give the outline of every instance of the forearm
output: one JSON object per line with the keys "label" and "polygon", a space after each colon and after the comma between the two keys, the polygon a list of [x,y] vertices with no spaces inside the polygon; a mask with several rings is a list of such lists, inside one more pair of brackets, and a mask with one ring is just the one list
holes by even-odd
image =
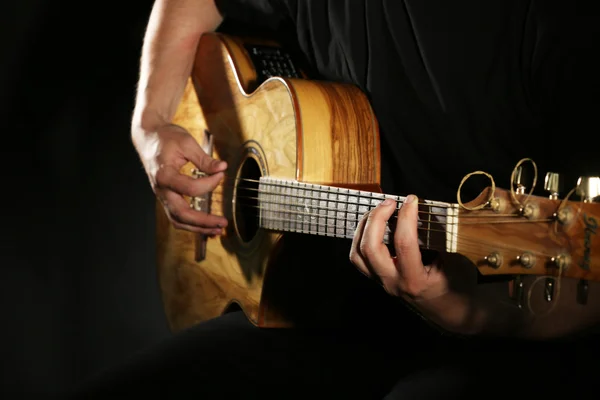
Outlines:
{"label": "forearm", "polygon": [[431,321],[444,329],[454,333],[465,335],[498,336],[521,336],[528,321],[525,312],[516,305],[508,296],[507,283],[492,283],[478,286],[473,292],[468,294],[453,292],[431,300],[415,303],[416,307]]}
{"label": "forearm", "polygon": [[203,33],[215,30],[223,22],[213,0],[157,0],[151,13],[143,44],[137,93],[132,123],[132,133],[135,137],[136,132],[152,131],[157,127],[170,122],[177,108],[191,72],[199,39]]}
{"label": "forearm", "polygon": [[446,330],[461,334],[472,335],[520,338],[534,340],[541,340],[565,338],[598,329],[600,318],[600,283],[590,282],[590,292],[587,304],[583,305],[576,302],[578,280],[563,278],[559,289],[555,294],[552,302],[547,302],[544,297],[543,279],[534,284],[537,277],[524,278],[524,296],[522,308],[517,307],[517,303],[508,297],[508,288],[506,283],[481,284],[471,293],[467,295],[453,292],[418,306],[426,317]]}

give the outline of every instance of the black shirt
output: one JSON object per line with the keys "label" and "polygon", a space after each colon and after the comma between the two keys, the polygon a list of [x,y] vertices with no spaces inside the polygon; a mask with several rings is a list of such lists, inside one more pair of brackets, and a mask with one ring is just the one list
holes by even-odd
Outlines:
{"label": "black shirt", "polygon": [[[513,0],[217,0],[218,7],[232,25],[243,23],[273,31],[284,41],[291,37],[320,79],[353,83],[367,93],[380,124],[382,161],[382,189],[387,193],[403,195],[413,193],[428,199],[455,202],[457,188],[462,178],[471,171],[482,170],[493,174],[497,186],[509,189],[511,171],[522,157],[534,158],[539,170],[536,194],[543,194],[543,175],[548,171],[563,173],[564,195],[575,186],[578,175],[600,175],[595,139],[600,131],[596,114],[600,107],[600,64],[596,55],[600,50],[600,18],[593,1]],[[349,315],[341,314],[340,320],[371,327],[369,332],[407,333],[422,336],[431,330],[409,320],[411,314],[398,315],[398,310],[380,288],[362,281],[350,287],[347,299]],[[474,197],[489,182],[473,180],[462,200]],[[351,269],[343,265],[336,273]],[[330,287],[344,287],[337,282]]]}
{"label": "black shirt", "polygon": [[458,185],[463,176],[476,169],[492,173],[499,187],[509,188],[512,168],[524,156],[536,160],[541,177],[549,170],[565,174],[566,190],[575,186],[577,175],[600,173],[592,141],[599,131],[595,113],[599,107],[600,80],[598,76],[598,14],[591,1],[462,0],[458,1],[428,0],[220,0],[216,3],[226,18],[282,31],[291,28],[302,52],[321,79],[350,82],[360,87],[369,97],[380,124],[382,157],[382,185],[385,192],[404,195],[412,192],[424,198],[455,202]]}

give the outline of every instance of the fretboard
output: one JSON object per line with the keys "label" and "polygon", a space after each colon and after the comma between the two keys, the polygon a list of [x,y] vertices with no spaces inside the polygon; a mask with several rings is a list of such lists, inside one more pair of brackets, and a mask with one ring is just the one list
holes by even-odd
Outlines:
{"label": "fretboard", "polygon": [[[406,197],[356,190],[262,177],[259,184],[260,227],[265,229],[286,232],[292,232],[341,238],[352,239],[357,225],[363,215],[388,198],[397,202],[399,206],[405,201]],[[457,232],[458,206],[454,204],[419,199],[419,220],[418,233],[421,247],[431,249],[455,252],[457,244]],[[383,241],[389,244],[393,234],[388,222]]]}

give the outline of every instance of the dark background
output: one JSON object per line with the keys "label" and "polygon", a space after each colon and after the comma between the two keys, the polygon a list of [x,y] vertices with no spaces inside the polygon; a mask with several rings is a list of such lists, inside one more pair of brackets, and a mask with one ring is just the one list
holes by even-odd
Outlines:
{"label": "dark background", "polygon": [[[154,234],[154,198],[141,165],[131,143],[129,129],[143,35],[153,0],[123,0],[119,2],[80,2],[60,0],[14,0],[0,2],[0,128],[2,132],[0,150],[2,172],[0,206],[2,236],[0,242],[0,358],[1,362],[0,399],[14,399],[26,397],[43,398],[48,394],[61,392],[97,371],[111,366],[141,349],[156,343],[170,335],[162,308],[156,276]],[[582,145],[582,150],[595,153],[596,149]],[[591,161],[597,171],[597,157],[590,157]]]}
{"label": "dark background", "polygon": [[12,399],[35,393],[39,395],[61,391],[98,370],[108,366],[170,335],[160,300],[154,262],[154,207],[153,196],[130,140],[129,123],[133,102],[142,37],[152,4],[152,0],[129,0],[117,2],[92,2],[19,0],[3,2],[0,6],[0,82],[2,193],[1,207],[2,225],[0,286],[1,362],[0,398]]}

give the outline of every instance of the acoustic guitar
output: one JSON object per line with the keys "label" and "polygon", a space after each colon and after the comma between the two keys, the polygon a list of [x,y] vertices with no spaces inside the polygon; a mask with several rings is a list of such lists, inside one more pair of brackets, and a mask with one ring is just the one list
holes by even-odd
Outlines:
{"label": "acoustic guitar", "polygon": [[[201,37],[193,70],[173,122],[186,128],[210,156],[229,162],[226,177],[216,190],[202,197],[186,199],[194,209],[226,216],[230,223],[222,237],[208,237],[175,229],[166,217],[161,204],[157,203],[157,259],[159,280],[168,321],[175,332],[233,309],[242,309],[250,321],[262,327],[283,327],[293,325],[280,305],[268,295],[271,287],[281,285],[273,271],[286,269],[286,265],[277,265],[278,246],[286,235],[309,235],[351,240],[356,226],[362,215],[386,198],[393,198],[400,206],[405,197],[380,193],[380,146],[377,120],[365,95],[353,85],[309,80],[290,53],[276,43],[209,33]],[[550,192],[548,197],[533,196],[519,184],[519,175],[526,160],[522,160],[513,173],[515,187],[504,189],[491,185],[469,203],[449,203],[420,199],[420,239],[422,248],[460,254],[470,261],[482,275],[547,276],[545,293],[551,301],[556,276],[578,279],[583,298],[587,282],[600,280],[600,243],[597,236],[600,210],[594,199],[599,193],[599,177],[582,177],[577,187],[563,199],[558,199],[556,174],[548,173],[544,184]],[[189,163],[181,172],[198,178],[203,175]],[[517,296],[520,286],[518,278],[514,283]],[[391,240],[389,226],[384,241]]]}

